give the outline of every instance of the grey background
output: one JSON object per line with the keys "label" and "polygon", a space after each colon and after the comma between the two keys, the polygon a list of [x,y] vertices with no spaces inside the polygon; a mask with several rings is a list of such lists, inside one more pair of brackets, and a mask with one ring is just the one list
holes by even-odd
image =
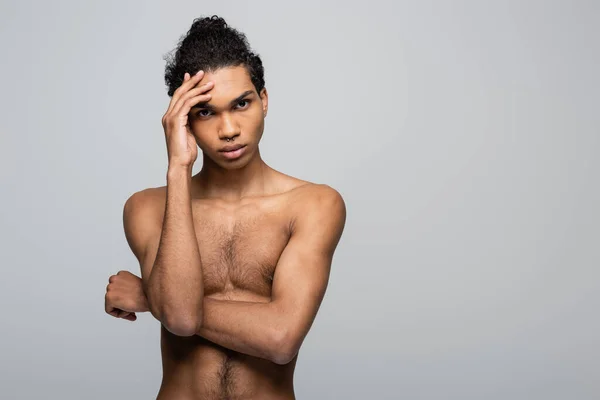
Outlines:
{"label": "grey background", "polygon": [[264,61],[271,104],[261,149],[267,163],[285,173],[336,187],[346,199],[348,214],[346,229],[337,251],[326,298],[301,351],[295,379],[298,399],[595,399],[600,397],[599,166],[599,4],[592,1],[454,1],[289,3],[257,0],[249,2],[18,1],[0,3],[1,61],[0,83],[1,265],[0,397],[8,399],[151,399],[160,385],[159,323],[146,313],[133,324],[104,314],[103,299],[108,276],[123,268],[139,274],[139,268],[125,241],[121,222],[123,202],[136,190],[165,184],[166,150],[160,120],[168,104],[162,59],[197,16],[218,14],[244,33]]}

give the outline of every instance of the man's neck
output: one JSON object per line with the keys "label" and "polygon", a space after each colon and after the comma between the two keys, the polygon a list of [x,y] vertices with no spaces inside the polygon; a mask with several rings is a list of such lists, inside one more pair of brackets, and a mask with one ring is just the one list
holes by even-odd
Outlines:
{"label": "man's neck", "polygon": [[271,170],[264,162],[258,152],[253,159],[243,168],[231,170],[224,169],[217,165],[207,157],[204,157],[202,169],[192,178],[193,185],[192,194],[192,198],[214,199],[218,199],[230,202],[240,201],[243,197],[264,195],[266,192],[267,180],[270,174]]}

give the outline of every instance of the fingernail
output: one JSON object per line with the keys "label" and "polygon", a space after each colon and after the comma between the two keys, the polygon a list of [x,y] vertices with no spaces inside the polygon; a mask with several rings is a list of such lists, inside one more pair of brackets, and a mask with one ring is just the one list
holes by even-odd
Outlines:
{"label": "fingernail", "polygon": [[197,75],[201,73],[202,71],[203,73],[203,70],[199,70],[196,74]]}

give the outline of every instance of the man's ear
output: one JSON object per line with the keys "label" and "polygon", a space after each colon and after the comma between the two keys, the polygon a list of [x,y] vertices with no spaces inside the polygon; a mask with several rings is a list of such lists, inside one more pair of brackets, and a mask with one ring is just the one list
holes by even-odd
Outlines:
{"label": "man's ear", "polygon": [[266,88],[263,88],[260,93],[260,97],[262,101],[263,111],[263,116],[266,117],[268,110],[268,93]]}

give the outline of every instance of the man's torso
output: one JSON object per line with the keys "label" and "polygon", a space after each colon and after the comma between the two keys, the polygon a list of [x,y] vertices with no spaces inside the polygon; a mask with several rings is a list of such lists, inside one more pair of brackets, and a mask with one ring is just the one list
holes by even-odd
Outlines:
{"label": "man's torso", "polygon": [[[270,302],[273,277],[277,262],[290,237],[290,227],[295,214],[299,209],[307,182],[290,178],[286,183],[287,190],[270,196],[246,198],[234,204],[212,199],[192,199],[192,207],[195,230],[202,262],[205,296],[217,299],[256,302]],[[163,364],[163,379],[158,399],[245,399],[260,398],[293,399],[293,374],[297,358],[285,365],[278,365],[267,360],[243,354],[222,347],[199,336],[181,337],[174,335],[161,326],[161,349]],[[160,203],[163,211],[167,188],[154,188],[156,201]]]}

